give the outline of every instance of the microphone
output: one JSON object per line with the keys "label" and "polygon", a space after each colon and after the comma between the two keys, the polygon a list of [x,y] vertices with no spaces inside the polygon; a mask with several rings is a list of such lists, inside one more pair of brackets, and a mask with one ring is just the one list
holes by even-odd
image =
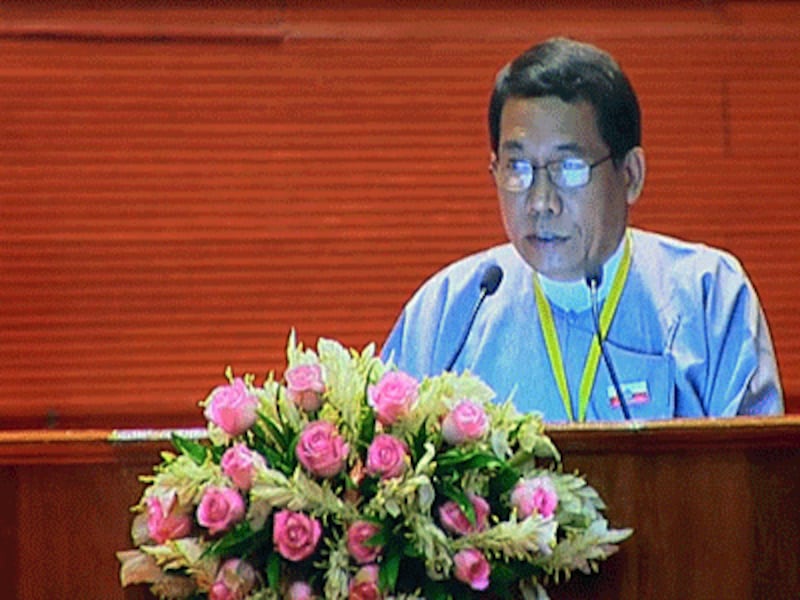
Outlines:
{"label": "microphone", "polygon": [[598,290],[601,284],[602,278],[602,268],[599,267],[587,269],[586,282],[590,292],[593,318],[595,331],[603,360],[609,373],[614,388],[622,410],[625,420],[630,420],[631,417],[628,405],[611,359],[606,350],[599,320],[598,295]]}
{"label": "microphone", "polygon": [[479,285],[480,293],[479,297],[474,307],[470,318],[455,352],[445,367],[444,371],[450,371],[462,351],[475,320],[478,311],[486,297],[491,296],[498,288],[503,277],[503,270],[497,265],[490,265],[484,272]]}

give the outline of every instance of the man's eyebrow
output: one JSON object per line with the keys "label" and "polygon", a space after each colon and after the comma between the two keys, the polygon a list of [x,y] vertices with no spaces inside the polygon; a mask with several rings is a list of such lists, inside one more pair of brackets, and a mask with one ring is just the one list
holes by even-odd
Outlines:
{"label": "man's eyebrow", "polygon": [[521,142],[514,140],[508,140],[502,143],[502,148],[508,150],[523,150],[523,145]]}
{"label": "man's eyebrow", "polygon": [[[567,142],[557,145],[554,149],[555,152],[574,152],[578,154],[586,154],[588,149],[576,142]],[[502,143],[501,148],[508,151],[519,151],[524,149],[523,145],[520,141],[514,140],[508,140]]]}
{"label": "man's eyebrow", "polygon": [[585,153],[586,149],[581,145],[575,142],[566,143],[558,145],[555,149],[558,151],[570,151],[578,153]]}

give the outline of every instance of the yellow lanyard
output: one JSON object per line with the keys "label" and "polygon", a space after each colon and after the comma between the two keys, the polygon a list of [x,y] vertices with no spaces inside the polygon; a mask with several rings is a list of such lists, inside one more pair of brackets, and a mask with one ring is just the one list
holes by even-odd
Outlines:
{"label": "yellow lanyard", "polygon": [[[538,276],[534,272],[533,282],[538,315],[552,371],[566,411],[570,421],[574,421],[571,398],[568,386],[564,364],[550,304],[543,292]],[[619,302],[627,277],[631,261],[631,242],[630,235],[626,234],[623,255],[599,318],[602,338],[605,339]],[[596,335],[592,339],[582,375],[579,391],[579,421],[585,421],[591,392],[596,376],[600,355],[600,347]]]}

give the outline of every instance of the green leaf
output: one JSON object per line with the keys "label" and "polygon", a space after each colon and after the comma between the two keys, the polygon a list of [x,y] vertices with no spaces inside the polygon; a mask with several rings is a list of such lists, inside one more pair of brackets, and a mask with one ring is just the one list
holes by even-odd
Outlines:
{"label": "green leaf", "polygon": [[[255,445],[260,446],[267,446],[270,444],[270,440],[267,437],[266,433],[257,421],[250,429],[254,438]],[[262,414],[261,416],[262,420],[264,418]]]}
{"label": "green leaf", "polygon": [[202,466],[205,462],[209,454],[208,448],[201,443],[181,437],[173,432],[171,441],[174,447],[182,453],[192,459],[198,466]]}
{"label": "green leaf", "polygon": [[520,479],[521,475],[519,471],[506,464],[504,464],[499,471],[490,481],[490,494],[494,497],[498,497],[512,489]]}
{"label": "green leaf", "polygon": [[288,430],[285,430],[280,427],[271,419],[266,415],[262,413],[258,413],[262,423],[264,424],[275,441],[280,447],[284,451],[288,449],[292,436],[292,432]]}
{"label": "green leaf", "polygon": [[477,450],[464,451],[459,449],[451,449],[437,457],[438,472],[447,473],[451,473],[455,471],[462,471],[472,469],[503,467],[505,463],[493,454],[488,453]]}
{"label": "green leaf", "polygon": [[491,590],[502,597],[507,597],[511,596],[511,590],[516,588],[519,581],[533,576],[536,572],[536,568],[532,565],[523,561],[513,561],[507,562],[493,561],[491,568]]}
{"label": "green leaf", "polygon": [[426,430],[426,425],[423,423],[416,433],[412,438],[411,448],[413,462],[415,463],[425,454],[425,443],[429,441],[428,434]]}
{"label": "green leaf", "polygon": [[379,574],[379,586],[382,591],[391,591],[395,589],[399,573],[401,560],[401,554],[393,549],[384,558],[381,564]]}
{"label": "green leaf", "polygon": [[[391,531],[378,519],[367,517],[362,517],[364,521],[368,521],[380,526],[379,531],[363,542],[366,547],[382,546],[387,546],[397,536],[393,536]],[[402,539],[398,540],[402,544]]]}
{"label": "green leaf", "polygon": [[430,580],[426,580],[423,586],[423,590],[426,600],[447,600],[452,597],[448,593],[446,586],[441,582]]}
{"label": "green leaf", "polygon": [[213,556],[218,556],[224,554],[234,553],[238,547],[248,543],[255,535],[248,522],[239,523],[226,534],[209,546],[206,552]]}
{"label": "green leaf", "polygon": [[290,477],[294,471],[297,463],[295,452],[295,445],[300,436],[289,428],[281,429],[277,424],[263,413],[259,413],[260,420],[264,427],[269,431],[269,435],[258,425],[251,428],[258,442],[254,448],[265,456],[270,466]]}
{"label": "green leaf", "polygon": [[373,410],[364,410],[359,425],[359,433],[358,440],[360,445],[364,448],[368,448],[374,438],[375,432],[375,414]]}
{"label": "green leaf", "polygon": [[456,502],[459,506],[467,518],[470,524],[473,525],[476,523],[476,514],[472,503],[466,493],[459,487],[448,481],[443,481],[441,486],[443,495]]}
{"label": "green leaf", "polygon": [[269,536],[265,535],[264,530],[257,531],[253,531],[248,522],[241,522],[222,537],[207,548],[206,553],[214,556],[229,555],[246,555],[270,542]]}
{"label": "green leaf", "polygon": [[362,496],[370,498],[374,497],[378,490],[379,483],[380,479],[377,477],[369,476],[365,476],[360,484],[358,489]]}
{"label": "green leaf", "polygon": [[276,552],[272,552],[267,556],[266,569],[267,579],[270,589],[277,591],[280,589],[280,582],[281,562],[280,555]]}

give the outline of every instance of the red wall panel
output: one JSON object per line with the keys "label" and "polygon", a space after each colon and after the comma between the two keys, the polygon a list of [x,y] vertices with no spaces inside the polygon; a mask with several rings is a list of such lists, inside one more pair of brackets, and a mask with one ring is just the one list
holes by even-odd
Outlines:
{"label": "red wall panel", "polygon": [[405,4],[290,2],[274,9],[251,3],[183,3],[179,7],[117,1],[96,9],[93,3],[9,2],[0,11],[0,371],[0,424],[5,426],[190,424],[199,420],[195,404],[221,378],[225,365],[259,374],[282,369],[285,338],[293,325],[308,345],[322,334],[356,347],[383,339],[403,303],[422,280],[448,261],[504,239],[487,170],[485,106],[495,71],[509,58],[546,35],[568,34],[597,43],[615,53],[632,78],[643,106],[649,171],[645,195],[634,210],[634,224],[731,249],[742,259],[760,291],[772,327],[791,410],[800,410],[800,345],[792,335],[798,324],[798,211],[800,116],[800,3],[683,2],[667,10],[642,2],[609,9],[604,3],[553,3],[544,8],[524,8],[522,3]]}

